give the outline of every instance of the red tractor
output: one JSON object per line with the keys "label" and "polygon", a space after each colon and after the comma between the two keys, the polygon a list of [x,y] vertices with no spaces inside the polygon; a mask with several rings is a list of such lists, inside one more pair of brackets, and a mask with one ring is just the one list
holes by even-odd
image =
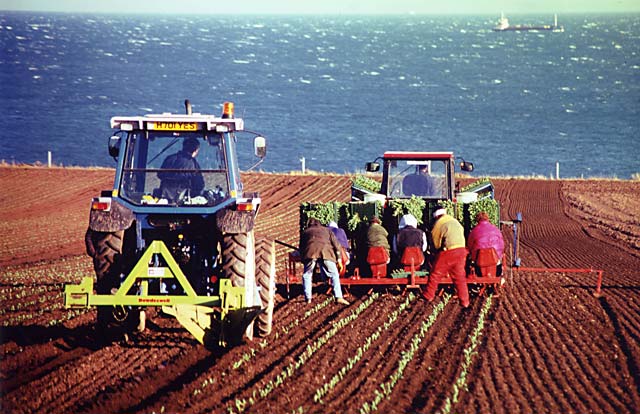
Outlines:
{"label": "red tractor", "polygon": [[[366,235],[369,222],[372,217],[379,217],[383,226],[388,232],[390,245],[397,233],[402,215],[410,213],[418,220],[418,226],[429,236],[433,223],[432,216],[435,210],[443,208],[464,225],[466,237],[474,224],[477,211],[486,211],[494,225],[512,225],[514,241],[512,266],[519,266],[518,251],[518,224],[521,220],[520,214],[515,220],[501,221],[498,202],[494,198],[494,185],[487,179],[477,181],[461,190],[455,180],[455,166],[466,172],[473,172],[473,164],[462,160],[457,164],[453,152],[411,152],[389,151],[380,158],[366,164],[366,171],[373,174],[382,170],[381,180],[370,174],[355,177],[352,183],[352,202],[304,203],[300,206],[300,231],[305,230],[308,219],[313,217],[326,225],[332,220],[345,230],[349,238],[351,258],[341,275],[342,286],[359,285],[397,285],[409,287],[418,287],[427,283],[429,272],[435,253],[431,240],[427,251],[414,251],[402,257],[389,256],[381,249],[367,248]],[[497,288],[505,281],[497,272],[498,262],[506,263],[505,259],[484,253],[475,265],[483,267],[483,278],[474,273],[475,266],[469,266],[468,284],[492,285]],[[300,281],[298,266],[300,259],[297,250],[289,254],[287,266],[287,284]],[[446,277],[441,283],[450,284],[452,279]]]}

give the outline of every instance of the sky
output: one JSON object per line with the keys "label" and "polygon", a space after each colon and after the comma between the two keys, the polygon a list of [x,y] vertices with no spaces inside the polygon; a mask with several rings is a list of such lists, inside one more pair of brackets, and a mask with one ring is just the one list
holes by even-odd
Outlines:
{"label": "sky", "polygon": [[237,14],[241,13],[254,14],[410,14],[497,14],[503,11],[508,14],[571,13],[595,12],[600,13],[640,12],[640,0],[0,0],[0,11],[17,10],[62,12],[121,13],[201,14]]}

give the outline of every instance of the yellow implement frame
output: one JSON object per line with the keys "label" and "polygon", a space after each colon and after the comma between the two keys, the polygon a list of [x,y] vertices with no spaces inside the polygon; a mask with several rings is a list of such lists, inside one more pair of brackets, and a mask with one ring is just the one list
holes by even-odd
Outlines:
{"label": "yellow implement frame", "polygon": [[[208,345],[213,337],[213,321],[218,320],[220,329],[218,337],[220,345],[226,345],[230,342],[239,342],[243,333],[261,311],[261,306],[245,307],[245,287],[233,287],[229,279],[220,279],[219,296],[198,296],[163,241],[155,240],[149,246],[117,291],[111,295],[93,294],[93,277],[84,277],[80,284],[65,285],[64,304],[65,308],[87,308],[93,306],[135,306],[139,307],[160,306],[164,312],[175,317],[199,342]],[[149,279],[159,279],[173,279],[184,290],[184,295],[148,295]],[[152,266],[154,255],[159,255],[167,265],[162,267]]]}

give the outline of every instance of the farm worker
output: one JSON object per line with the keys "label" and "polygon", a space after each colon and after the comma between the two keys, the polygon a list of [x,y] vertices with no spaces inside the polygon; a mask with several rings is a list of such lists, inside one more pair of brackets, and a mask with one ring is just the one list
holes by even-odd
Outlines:
{"label": "farm worker", "polygon": [[388,240],[388,233],[386,229],[382,226],[379,218],[375,216],[370,219],[370,225],[367,231],[367,247],[382,247],[386,249],[388,255],[390,255],[390,246]]}
{"label": "farm worker", "polygon": [[341,288],[338,269],[336,266],[340,252],[341,247],[332,231],[325,227],[316,219],[310,218],[308,222],[308,226],[301,236],[299,250],[304,267],[303,280],[303,287],[305,299],[307,303],[311,303],[312,295],[312,277],[316,264],[320,264],[320,269],[324,276],[331,279],[335,298],[338,303],[348,305],[349,303],[342,296]]}
{"label": "farm worker", "polygon": [[403,180],[403,192],[405,196],[409,196],[413,195],[420,196],[434,196],[438,194],[437,187],[434,179],[429,174],[430,164],[421,164],[416,166],[416,170],[415,173],[405,176]]}
{"label": "farm worker", "polygon": [[427,285],[422,294],[427,301],[432,301],[435,297],[440,278],[450,275],[454,283],[461,304],[465,309],[470,305],[466,276],[465,266],[467,254],[463,226],[453,217],[447,214],[446,209],[440,208],[434,212],[433,216],[435,221],[432,231],[432,235],[433,241],[437,254]]}
{"label": "farm worker", "polygon": [[[501,275],[502,271],[502,266],[501,262],[504,252],[504,242],[502,232],[494,225],[489,221],[489,217],[487,213],[483,211],[479,211],[476,216],[476,225],[471,231],[468,237],[467,246],[471,256],[472,262],[476,260],[477,253],[479,249],[494,248],[496,252],[498,260],[497,275]],[[480,274],[478,268],[477,270],[478,274]]]}
{"label": "farm worker", "polygon": [[[165,198],[171,201],[176,201],[181,193],[186,190],[185,196],[194,197],[200,195],[205,186],[200,166],[196,158],[200,148],[200,144],[196,138],[190,137],[183,141],[182,150],[174,154],[168,156],[161,165],[161,170],[168,170],[157,173],[161,181],[160,186],[160,198]],[[185,170],[183,172],[174,170]]]}
{"label": "farm worker", "polygon": [[350,256],[350,248],[348,239],[346,233],[343,229],[338,227],[337,222],[331,221],[328,225],[328,227],[333,233],[343,249],[346,254],[347,258],[346,263],[343,263],[343,265],[346,265]]}
{"label": "farm worker", "polygon": [[393,240],[393,250],[398,256],[398,258],[402,258],[404,251],[407,247],[414,246],[420,247],[423,252],[427,250],[428,245],[426,235],[423,230],[418,228],[417,219],[411,214],[402,215],[399,225],[399,231],[397,235]]}

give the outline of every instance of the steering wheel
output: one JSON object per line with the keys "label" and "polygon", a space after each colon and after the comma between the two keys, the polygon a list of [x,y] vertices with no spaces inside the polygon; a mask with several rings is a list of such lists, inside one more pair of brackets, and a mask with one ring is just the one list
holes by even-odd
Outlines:
{"label": "steering wheel", "polygon": [[176,198],[176,204],[179,205],[184,205],[187,200],[188,188],[184,188],[180,193],[179,192]]}
{"label": "steering wheel", "polygon": [[218,204],[223,201],[225,197],[223,191],[218,185],[215,190],[204,190],[202,193],[203,196],[206,197],[209,202],[210,203],[215,205]]}
{"label": "steering wheel", "polygon": [[402,189],[402,184],[399,180],[398,182],[394,183],[391,190],[391,196],[396,196],[401,195],[403,194]]}

